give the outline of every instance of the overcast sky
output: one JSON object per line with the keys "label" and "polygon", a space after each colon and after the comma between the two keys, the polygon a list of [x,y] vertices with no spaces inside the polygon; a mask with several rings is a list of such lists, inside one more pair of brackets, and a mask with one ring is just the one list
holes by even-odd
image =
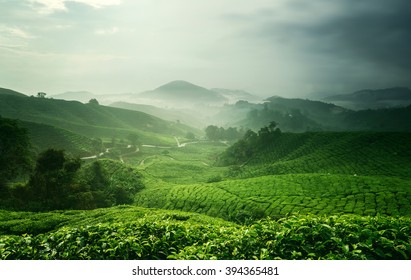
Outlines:
{"label": "overcast sky", "polygon": [[381,88],[395,86],[411,86],[411,1],[405,0],[179,0],[0,0],[0,86],[32,94],[42,91],[53,94],[69,91],[87,90],[96,93],[116,93],[139,92],[152,89],[173,80],[184,80],[209,88],[213,87],[242,89],[258,95],[302,96],[314,92],[343,93],[366,88]]}

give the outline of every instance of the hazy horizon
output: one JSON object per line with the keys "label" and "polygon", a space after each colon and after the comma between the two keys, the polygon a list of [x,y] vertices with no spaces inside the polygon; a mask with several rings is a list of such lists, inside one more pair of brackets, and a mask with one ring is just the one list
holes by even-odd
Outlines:
{"label": "hazy horizon", "polygon": [[207,88],[222,88],[243,90],[259,96],[303,97],[307,94],[328,92],[332,94],[347,93],[363,89],[373,89],[400,86],[411,87],[411,59],[408,53],[411,40],[411,4],[404,0],[362,0],[313,1],[291,0],[232,1],[224,0],[218,2],[178,0],[173,1],[155,0],[132,1],[128,0],[30,0],[17,1],[0,0],[0,7],[3,12],[0,21],[0,86],[30,94],[40,91],[53,95],[69,91],[87,91],[98,94],[137,93],[154,89],[173,80],[183,80]]}

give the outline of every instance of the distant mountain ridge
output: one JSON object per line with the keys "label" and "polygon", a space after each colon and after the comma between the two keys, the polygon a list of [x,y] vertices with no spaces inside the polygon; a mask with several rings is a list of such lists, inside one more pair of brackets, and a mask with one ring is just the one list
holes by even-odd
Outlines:
{"label": "distant mountain ridge", "polygon": [[344,94],[329,96],[322,99],[325,101],[329,101],[341,106],[349,108],[358,110],[365,109],[374,109],[394,107],[404,107],[411,104],[411,89],[404,87],[392,87],[394,88],[379,89],[375,90],[369,89],[362,90],[349,94]]}
{"label": "distant mountain ridge", "polygon": [[180,80],[176,80],[168,83],[157,88],[151,91],[144,92],[137,95],[138,97],[148,99],[152,99],[158,101],[162,101],[167,102],[171,105],[188,104],[205,104],[210,105],[221,104],[228,101],[224,96],[217,92],[201,87],[185,81]]}
{"label": "distant mountain ridge", "polygon": [[99,96],[87,91],[69,91],[60,94],[52,95],[51,97],[56,99],[60,99],[70,101],[79,101],[83,103],[85,103],[94,98],[98,100]]}
{"label": "distant mountain ridge", "polygon": [[[124,139],[131,133],[137,133],[142,141],[152,142],[163,140],[157,137],[159,135],[184,135],[189,131],[193,131],[193,129],[184,125],[173,122],[166,121],[148,114],[141,112],[91,104],[83,104],[77,101],[69,101],[46,98],[30,97],[26,96],[0,95],[0,115],[4,117],[49,125],[65,129],[90,138],[108,138],[115,137]],[[169,141],[173,142],[174,138]],[[157,142],[160,144],[164,142]]]}

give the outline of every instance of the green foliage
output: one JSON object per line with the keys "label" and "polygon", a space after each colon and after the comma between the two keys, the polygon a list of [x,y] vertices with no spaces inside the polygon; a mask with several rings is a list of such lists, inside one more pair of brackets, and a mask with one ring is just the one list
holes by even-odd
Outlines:
{"label": "green foliage", "polygon": [[237,130],[237,128],[230,127],[227,129],[222,128],[224,127],[218,127],[214,125],[210,125],[205,128],[206,137],[210,140],[215,141],[222,140],[226,140],[230,141],[239,139],[243,133],[242,132]]}
{"label": "green foliage", "polygon": [[10,118],[17,118],[21,120],[50,125],[65,129],[78,134],[91,138],[109,138],[114,134],[119,138],[125,138],[131,133],[138,133],[140,140],[152,144],[157,144],[174,143],[174,139],[169,135],[184,135],[192,129],[182,124],[177,124],[174,122],[168,122],[150,115],[140,112],[104,106],[92,106],[74,101],[67,101],[54,99],[29,97],[0,94],[0,114]]}
{"label": "green foliage", "polygon": [[99,103],[97,99],[93,98],[94,99],[90,99],[88,102],[88,104],[93,105],[99,105]]}
{"label": "green foliage", "polygon": [[[355,215],[335,216],[325,216],[299,215],[275,220],[262,220],[246,226],[241,226],[195,214],[145,209],[130,207],[104,209],[85,212],[55,212],[35,216],[38,222],[45,221],[40,234],[19,234],[19,230],[13,226],[19,221],[25,222],[32,213],[0,213],[0,229],[4,232],[13,232],[17,235],[0,235],[0,259],[6,259],[138,259],[257,259],[351,259],[411,259],[410,233],[411,220],[407,218],[394,218],[382,216],[372,217],[360,217]],[[46,223],[51,231],[46,232]]]}
{"label": "green foliage", "polygon": [[[53,148],[59,150],[63,150],[67,153],[73,156],[82,156],[93,155],[101,151],[101,147],[97,148],[95,141],[95,139],[91,139],[85,136],[63,129],[48,125],[35,123],[31,122],[22,122],[22,125],[28,130],[31,142],[38,153],[48,149]],[[98,148],[98,152],[96,151]]]}
{"label": "green foliage", "polygon": [[144,207],[173,209],[201,213],[234,221],[242,221],[264,217],[280,217],[294,213],[327,215],[344,214],[353,214],[373,216],[380,214],[395,216],[411,216],[411,185],[409,180],[381,177],[309,174],[292,174],[290,175],[275,175],[253,178],[232,180],[226,179],[220,182],[204,184],[178,185],[169,184],[162,186],[157,181],[149,184],[156,187],[148,187],[136,194],[135,204]]}
{"label": "green foliage", "polygon": [[75,209],[92,209],[100,207],[109,207],[122,204],[131,204],[134,200],[134,195],[144,187],[139,173],[132,168],[124,165],[116,161],[108,160],[99,160],[91,163],[85,166],[79,173],[76,179],[77,184],[75,193],[71,197],[72,201],[72,207]]}
{"label": "green foliage", "polygon": [[312,132],[300,134],[283,133],[278,135],[275,139],[265,145],[258,145],[259,137],[249,131],[243,139],[226,150],[219,158],[219,164],[226,165],[248,163],[238,175],[250,177],[272,174],[324,173],[337,174],[377,175],[409,177],[411,173],[411,133],[402,133],[352,132],[339,133],[335,132]]}
{"label": "green foliage", "polygon": [[81,163],[79,159],[67,158],[62,150],[48,149],[38,156],[34,172],[31,176],[28,185],[32,200],[28,202],[38,202],[40,206],[39,210],[50,209],[62,209],[70,207],[68,198],[70,195],[72,186],[76,173],[81,168]]}
{"label": "green foliage", "polygon": [[17,176],[26,174],[31,168],[32,161],[31,144],[27,130],[23,127],[19,121],[3,118],[0,115],[0,188],[4,187],[5,183],[17,177]]}
{"label": "green foliage", "polygon": [[216,175],[218,176],[215,176],[208,178],[207,183],[213,183],[222,181],[222,177],[220,175]]}

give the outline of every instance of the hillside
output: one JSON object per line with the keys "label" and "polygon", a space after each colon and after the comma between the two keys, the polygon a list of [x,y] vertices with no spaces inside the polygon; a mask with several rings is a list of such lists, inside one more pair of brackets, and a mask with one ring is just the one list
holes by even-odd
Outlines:
{"label": "hillside", "polygon": [[167,135],[166,143],[175,142],[170,135],[184,135],[189,131],[193,131],[190,127],[174,122],[168,122],[142,112],[89,104],[85,104],[75,101],[69,101],[32,97],[25,97],[5,95],[0,95],[0,114],[5,117],[46,124],[69,130],[78,134],[84,135],[88,137],[110,138],[115,137],[124,139],[133,132],[139,134],[140,140],[150,143],[164,143],[164,135]]}
{"label": "hillside", "polygon": [[224,106],[214,119],[226,120],[228,125],[246,127],[255,130],[267,125],[272,121],[277,122],[280,129],[286,132],[327,131],[411,131],[410,123],[406,120],[411,119],[411,106],[400,108],[395,108],[353,111],[336,105],[319,101],[315,101],[302,99],[291,99],[280,97],[271,97],[261,104],[255,104],[242,101],[232,105]]}
{"label": "hillside", "polygon": [[99,96],[87,91],[77,91],[73,92],[65,92],[60,94],[52,95],[51,97],[55,99],[60,99],[70,101],[79,101],[83,103],[87,103],[90,99],[97,99],[100,97]]}
{"label": "hillside", "polygon": [[233,103],[237,102],[241,100],[252,102],[258,102],[262,101],[262,98],[261,98],[243,90],[235,90],[219,88],[212,88],[211,90],[220,94],[226,98],[227,100],[228,98],[229,103]]}
{"label": "hillside", "polygon": [[[146,188],[135,195],[135,204],[144,207],[170,209],[201,213],[234,221],[252,220],[264,217],[281,217],[290,213],[314,214],[323,215],[344,214],[373,215],[379,214],[411,216],[411,187],[410,183],[411,165],[411,133],[391,133],[353,132],[339,133],[323,132],[301,134],[283,133],[269,145],[260,146],[253,142],[254,149],[247,150],[247,146],[235,144],[219,157],[219,163],[236,164],[228,167],[210,166],[210,161],[204,162],[199,154],[188,158],[188,150],[182,149],[177,151],[171,150],[168,155],[151,157],[138,167],[142,174],[147,174]],[[243,161],[236,161],[241,153],[245,154]],[[198,147],[193,145],[191,149]]]}
{"label": "hillside", "polygon": [[240,101],[232,105],[225,106],[214,118],[218,118],[226,120],[230,125],[246,127],[255,130],[267,125],[272,121],[276,121],[279,125],[280,129],[284,131],[295,132],[303,132],[311,130],[321,131],[322,130],[335,130],[340,128],[342,124],[342,118],[349,110],[335,105],[322,102],[303,99],[291,99],[275,96],[266,99],[263,103],[256,104],[244,101]]}
{"label": "hillside", "polygon": [[198,117],[195,111],[176,109],[172,109],[162,108],[150,105],[138,104],[123,102],[116,102],[109,105],[111,107],[119,108],[143,112],[157,117],[165,120],[174,121],[178,121],[184,124],[194,127],[199,127],[201,128],[206,126],[207,124],[203,119]]}
{"label": "hillside", "polygon": [[[308,132],[301,134],[283,133],[275,136],[273,140],[268,143],[262,144],[258,139],[241,141],[229,148],[220,156],[220,164],[241,164],[246,171],[242,176],[250,172],[247,176],[251,176],[271,174],[287,174],[310,173],[358,175],[367,176],[371,175],[382,176],[392,176],[410,178],[411,170],[411,133],[391,132]],[[242,159],[238,154],[244,150],[249,155]]]}
{"label": "hillside", "polygon": [[0,88],[0,95],[4,95],[19,96],[24,97],[27,95],[23,95],[25,94],[12,90],[3,88]]}
{"label": "hillside", "polygon": [[64,150],[73,156],[77,156],[80,157],[90,155],[97,153],[95,145],[92,139],[72,132],[67,130],[58,128],[53,126],[30,122],[22,122],[23,126],[27,128],[32,143],[37,152],[43,151],[49,148]]}
{"label": "hillside", "polygon": [[227,99],[220,94],[211,90],[195,85],[185,81],[173,81],[150,91],[148,91],[137,95],[136,97],[150,100],[154,102],[162,103],[163,105],[172,107],[181,108],[182,106],[197,105],[203,104],[208,105],[221,105],[228,101]]}
{"label": "hillside", "polygon": [[361,90],[350,94],[334,95],[323,98],[324,101],[331,102],[341,106],[356,110],[373,109],[387,108],[394,107],[403,107],[407,106],[411,104],[411,91],[409,88],[401,87],[393,87],[395,88],[390,88],[373,90],[369,89],[365,90]]}

